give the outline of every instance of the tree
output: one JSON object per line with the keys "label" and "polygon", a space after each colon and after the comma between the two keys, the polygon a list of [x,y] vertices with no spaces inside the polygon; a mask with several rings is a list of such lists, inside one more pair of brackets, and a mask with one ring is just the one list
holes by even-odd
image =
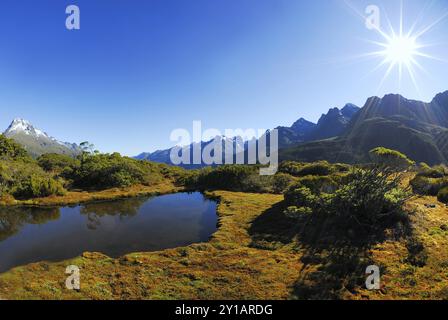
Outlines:
{"label": "tree", "polygon": [[84,165],[87,157],[98,152],[95,152],[95,146],[89,142],[87,141],[85,141],[80,143],[81,152],[80,157],[81,164],[81,168],[83,168]]}

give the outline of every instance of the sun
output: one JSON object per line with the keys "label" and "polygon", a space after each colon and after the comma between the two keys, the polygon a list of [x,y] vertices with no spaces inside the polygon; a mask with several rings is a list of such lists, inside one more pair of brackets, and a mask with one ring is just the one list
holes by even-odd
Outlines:
{"label": "sun", "polygon": [[[421,94],[417,81],[418,71],[429,74],[421,64],[426,59],[436,60],[446,63],[447,61],[443,59],[437,58],[424,51],[429,47],[434,45],[423,42],[423,36],[427,34],[437,25],[448,17],[448,11],[443,13],[439,18],[431,21],[429,25],[418,28],[421,17],[412,24],[409,29],[405,28],[403,9],[403,1],[401,1],[400,11],[400,15],[398,23],[398,29],[394,28],[386,13],[386,22],[382,25],[374,25],[373,28],[381,38],[379,42],[365,39],[368,43],[374,44],[377,48],[365,54],[360,55],[359,58],[374,58],[379,60],[378,65],[367,74],[371,74],[383,68],[386,70],[384,75],[379,84],[377,91],[381,89],[388,77],[396,70],[398,75],[398,85],[400,91],[401,89],[402,81],[405,76],[411,80],[418,94]],[[354,8],[347,0],[344,2],[356,12],[363,21],[365,21],[365,16]]]}
{"label": "sun", "polygon": [[374,71],[384,66],[388,66],[385,74],[379,85],[378,91],[394,69],[398,70],[399,81],[398,84],[400,88],[401,86],[402,79],[405,73],[409,76],[414,85],[415,89],[419,92],[419,89],[416,78],[416,68],[425,71],[419,61],[424,58],[434,59],[435,58],[425,53],[421,49],[427,46],[419,44],[419,39],[423,33],[414,33],[412,29],[406,33],[403,32],[403,22],[401,19],[400,24],[400,29],[397,33],[391,26],[391,32],[388,34],[381,30],[377,30],[384,39],[384,42],[379,42],[369,41],[382,48],[380,51],[376,51],[368,55],[379,56],[382,60]]}
{"label": "sun", "polygon": [[387,62],[395,64],[403,64],[408,65],[414,61],[419,54],[418,50],[419,48],[415,38],[411,37],[403,36],[393,36],[385,45],[385,49],[383,53]]}

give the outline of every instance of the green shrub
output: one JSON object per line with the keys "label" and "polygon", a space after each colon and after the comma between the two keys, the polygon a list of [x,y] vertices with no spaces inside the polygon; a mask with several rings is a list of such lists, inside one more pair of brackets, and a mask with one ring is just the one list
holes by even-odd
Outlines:
{"label": "green shrub", "polygon": [[60,173],[69,170],[72,172],[81,165],[79,160],[66,155],[56,154],[44,154],[37,158],[39,166],[48,172],[53,172]]}
{"label": "green shrub", "polygon": [[301,187],[293,186],[285,193],[285,200],[290,216],[292,211],[302,213],[310,210],[301,208],[307,208],[311,209],[313,213],[324,218],[324,220],[330,219],[333,225],[344,231],[344,225],[353,229],[357,228],[366,231],[385,227],[391,223],[396,222],[404,218],[403,205],[409,196],[408,192],[400,187],[400,176],[384,169],[376,168],[367,170],[361,169],[354,170],[349,176],[350,181],[331,193],[325,193],[318,190],[302,186]]}
{"label": "green shrub", "polygon": [[49,194],[53,194],[52,191],[55,181],[37,165],[37,163],[33,161],[24,161],[20,160],[16,161],[6,160],[0,160],[0,191],[2,195],[14,195],[23,198],[34,197],[36,193],[38,197],[41,192],[33,192],[37,189],[36,185],[41,181],[47,181],[48,188],[42,187],[43,190],[47,189]]}
{"label": "green shrub", "polygon": [[274,176],[258,175],[260,174],[256,173],[246,177],[242,182],[241,185],[241,190],[239,190],[245,192],[262,193],[272,193],[273,191],[273,182]]}
{"label": "green shrub", "polygon": [[234,165],[224,165],[216,168],[206,168],[200,171],[196,181],[199,188],[206,189],[217,189],[237,191],[242,191],[249,186],[252,182],[246,182],[250,176],[255,176],[258,172],[256,166]]}
{"label": "green shrub", "polygon": [[290,188],[285,194],[285,202],[291,206],[300,207],[307,207],[313,209],[317,208],[320,204],[320,200],[319,196],[312,192],[309,188],[302,186],[296,186]]}
{"label": "green shrub", "polygon": [[300,177],[297,181],[291,188],[305,187],[311,190],[314,194],[326,193],[330,193],[334,192],[337,188],[338,184],[333,178],[333,176],[311,176]]}
{"label": "green shrub", "polygon": [[5,160],[30,160],[30,158],[26,150],[20,145],[13,140],[11,139],[6,138],[4,135],[0,135],[0,159]]}
{"label": "green shrub", "polygon": [[300,177],[311,175],[316,176],[325,176],[329,175],[334,172],[334,168],[326,161],[320,161],[318,162],[305,165],[302,169],[301,169],[297,172],[297,176]]}
{"label": "green shrub", "polygon": [[283,193],[296,181],[291,175],[283,173],[278,173],[273,177],[272,186],[272,191],[277,194],[281,194]]}
{"label": "green shrub", "polygon": [[45,197],[53,195],[64,195],[65,191],[61,184],[57,181],[53,179],[48,177],[44,177],[36,175],[33,175],[16,187],[13,195],[17,198],[23,198],[25,199],[41,197]]}
{"label": "green shrub", "polygon": [[293,176],[297,176],[299,171],[303,168],[304,164],[298,162],[290,161],[285,161],[280,163],[278,170],[279,173],[283,173],[288,174]]}
{"label": "green shrub", "polygon": [[92,189],[104,189],[118,187],[126,187],[137,184],[150,185],[161,181],[162,176],[157,166],[147,161],[141,161],[122,156],[117,153],[112,154],[103,154],[85,155],[80,167],[74,173],[74,184],[80,187]]}
{"label": "green shrub", "polygon": [[404,170],[415,164],[415,162],[410,160],[407,156],[402,153],[398,151],[389,149],[382,147],[378,147],[373,149],[369,152],[370,157],[376,164],[394,169],[400,170]]}
{"label": "green shrub", "polygon": [[292,207],[288,207],[285,211],[285,215],[290,218],[300,218],[304,216],[311,215],[313,212],[311,208],[307,207],[302,207],[290,206]]}
{"label": "green shrub", "polygon": [[448,187],[444,187],[438,192],[437,197],[438,201],[442,202],[446,204],[448,204]]}
{"label": "green shrub", "polygon": [[324,176],[333,174],[338,173],[345,173],[350,171],[351,167],[350,165],[338,163],[334,164],[331,164],[326,161],[320,161],[312,163],[303,163],[291,161],[285,161],[279,164],[278,172],[288,174],[295,177],[301,177],[309,175]]}
{"label": "green shrub", "polygon": [[410,185],[411,185],[414,192],[421,195],[427,195],[436,196],[441,189],[448,186],[448,177],[442,178],[434,178],[418,175],[410,181]]}

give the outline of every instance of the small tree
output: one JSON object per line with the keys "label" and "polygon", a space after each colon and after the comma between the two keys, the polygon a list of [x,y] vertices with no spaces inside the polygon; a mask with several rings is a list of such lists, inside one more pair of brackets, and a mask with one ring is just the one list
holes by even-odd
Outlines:
{"label": "small tree", "polygon": [[384,229],[405,217],[403,206],[411,194],[400,186],[401,175],[392,170],[382,167],[376,167],[367,169],[356,168],[348,175],[346,183],[339,185],[335,191],[328,193],[322,192],[317,189],[313,190],[305,186],[292,186],[285,194],[285,204],[289,208],[284,212],[288,216],[303,216],[303,214],[312,212],[314,217],[321,218],[338,233],[350,229],[359,231],[358,235],[362,235],[366,232]]}
{"label": "small tree", "polygon": [[83,168],[87,157],[95,153],[97,153],[95,150],[95,146],[89,142],[87,141],[85,141],[80,143],[81,152],[80,157],[81,164],[81,168]]}

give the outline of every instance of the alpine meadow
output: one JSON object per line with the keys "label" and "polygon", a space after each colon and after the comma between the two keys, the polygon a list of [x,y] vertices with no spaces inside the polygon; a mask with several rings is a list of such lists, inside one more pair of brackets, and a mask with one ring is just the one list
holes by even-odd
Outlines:
{"label": "alpine meadow", "polygon": [[[272,316],[281,308],[274,301],[301,300],[448,300],[448,111],[447,60],[448,3],[444,0],[332,1],[263,0],[127,1],[76,0],[58,4],[50,0],[5,1],[0,12],[0,107],[3,132],[0,136],[0,300],[174,300],[165,314],[207,318],[217,315]],[[209,301],[219,301],[219,309]]]}

